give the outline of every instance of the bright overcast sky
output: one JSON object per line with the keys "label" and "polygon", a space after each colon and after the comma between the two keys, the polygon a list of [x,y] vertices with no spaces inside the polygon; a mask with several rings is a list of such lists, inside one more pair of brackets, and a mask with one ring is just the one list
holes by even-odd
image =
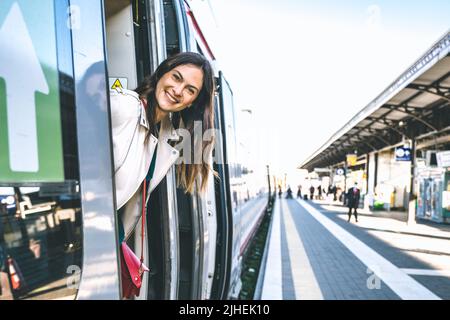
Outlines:
{"label": "bright overcast sky", "polygon": [[257,149],[253,158],[270,164],[273,170],[279,174],[292,171],[323,144],[352,117],[380,93],[440,38],[450,27],[450,1],[338,1],[267,0],[209,0],[215,16],[218,35],[212,43],[220,66],[234,90],[235,106],[242,109],[249,108],[253,110],[253,129],[253,144]]}

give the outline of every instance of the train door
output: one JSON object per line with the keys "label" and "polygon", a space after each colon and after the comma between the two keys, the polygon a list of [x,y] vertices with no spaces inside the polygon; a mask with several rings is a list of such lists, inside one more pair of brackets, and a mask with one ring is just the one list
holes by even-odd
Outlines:
{"label": "train door", "polygon": [[[165,58],[169,54],[177,53],[180,49],[179,41],[183,41],[179,35],[166,39],[168,31],[175,30],[172,24],[164,24],[177,18],[172,4],[176,1],[155,1],[107,0],[105,4],[106,8],[106,27],[108,55],[108,63],[110,79],[110,89],[114,89],[118,84],[124,88],[133,90],[142,81],[145,76],[150,75]],[[180,271],[179,216],[178,191],[176,187],[175,172],[173,166],[164,179],[152,193],[149,202],[149,208],[146,228],[147,244],[144,249],[146,260],[151,270],[149,274],[145,273],[139,299],[177,299],[179,295],[179,280],[182,275]],[[140,252],[139,236],[136,232],[135,238],[130,245],[134,246],[136,252]]]}
{"label": "train door", "polygon": [[[199,274],[198,270],[201,266],[198,259],[202,253],[202,249],[199,240],[202,227],[199,225],[198,204],[193,197],[186,193],[180,188],[176,188],[176,198],[178,225],[179,251],[178,259],[179,263],[178,289],[177,296],[178,299],[198,299],[198,286]],[[167,0],[163,0],[163,9],[166,50],[166,55],[171,56],[183,51],[187,51],[186,38],[187,29],[184,24],[184,13],[179,1]]]}
{"label": "train door", "polygon": [[119,290],[112,176],[111,140],[106,90],[103,40],[102,1],[52,1],[5,0],[0,3],[0,155],[0,299],[119,299]]}
{"label": "train door", "polygon": [[[233,101],[233,93],[229,84],[220,71],[219,76],[219,100],[220,126],[223,136],[222,138],[223,142],[222,147],[224,166],[217,166],[217,170],[222,176],[225,185],[220,187],[226,195],[226,204],[221,205],[221,210],[226,210],[226,217],[227,221],[222,221],[222,224],[227,224],[227,256],[225,260],[222,255],[222,260],[227,262],[226,282],[221,285],[225,287],[225,298],[233,298],[238,296],[241,284],[240,279],[241,268],[240,253],[241,242],[240,235],[240,216],[239,195],[240,191],[239,180],[240,176],[237,149],[235,113]],[[220,288],[219,283],[216,288]]]}
{"label": "train door", "polygon": [[[220,95],[221,88],[218,84],[218,91],[215,100],[215,126],[221,133],[221,139],[217,141],[214,152],[215,162],[213,168],[219,175],[219,179],[215,180],[215,197],[217,222],[216,231],[215,267],[210,299],[220,300],[227,297],[229,282],[229,275],[231,267],[231,244],[232,234],[230,226],[232,225],[232,216],[228,208],[229,199],[228,176],[228,171],[225,165],[226,143],[226,139],[223,126],[224,122],[223,118]],[[219,83],[219,77],[215,80]]]}
{"label": "train door", "polygon": [[[215,265],[216,235],[216,217],[214,187],[214,178],[211,172],[209,179],[209,185],[205,193],[192,195],[185,193],[183,189],[177,188],[176,198],[178,218],[179,254],[178,299],[206,299],[210,297]],[[198,49],[196,43],[196,32],[193,28],[187,16],[187,7],[183,0],[163,0],[163,8],[166,50],[166,55],[170,56],[183,51],[196,51],[202,54]]]}
{"label": "train door", "polygon": [[[149,275],[145,274],[140,299],[195,299],[208,298],[211,290],[214,269],[216,225],[214,189],[210,187],[209,192],[204,196],[192,196],[177,188],[174,167],[172,167],[165,178],[154,191],[150,197],[147,228],[149,264],[151,271]],[[194,41],[186,15],[185,5],[183,0],[145,1],[117,0],[105,0],[105,7],[108,65],[110,90],[118,87],[133,89],[162,62],[164,58],[182,51],[196,51],[196,46],[192,47]],[[136,238],[130,245],[135,245],[135,251],[140,252],[139,243]]]}

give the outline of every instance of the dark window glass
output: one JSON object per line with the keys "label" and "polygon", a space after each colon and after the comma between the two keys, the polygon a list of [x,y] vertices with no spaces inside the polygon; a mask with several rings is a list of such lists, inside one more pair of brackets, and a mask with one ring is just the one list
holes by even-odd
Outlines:
{"label": "dark window glass", "polygon": [[0,299],[36,299],[73,298],[76,292],[76,279],[79,275],[81,263],[81,214],[79,196],[76,191],[76,186],[69,183],[58,185],[41,183],[39,187],[6,187],[0,188],[0,266],[1,289]]}
{"label": "dark window glass", "polygon": [[179,30],[178,29],[177,18],[173,0],[163,0],[164,19],[165,29],[166,44],[167,56],[169,57],[176,54],[180,52]]}

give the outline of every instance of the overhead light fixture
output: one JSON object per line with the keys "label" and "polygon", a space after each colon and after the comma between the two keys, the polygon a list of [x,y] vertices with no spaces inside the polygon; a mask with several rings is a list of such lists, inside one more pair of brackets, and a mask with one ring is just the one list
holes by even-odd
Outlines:
{"label": "overhead light fixture", "polygon": [[399,124],[400,127],[404,126],[404,122],[402,121],[400,121]]}

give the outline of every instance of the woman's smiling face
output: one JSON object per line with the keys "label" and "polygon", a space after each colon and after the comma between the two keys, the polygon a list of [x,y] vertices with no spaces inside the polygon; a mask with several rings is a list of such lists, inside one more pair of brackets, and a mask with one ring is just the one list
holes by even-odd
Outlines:
{"label": "woman's smiling face", "polygon": [[203,82],[203,71],[198,67],[192,64],[187,64],[178,66],[164,74],[162,78],[157,83],[155,95],[159,109],[165,113],[170,112],[177,112],[182,110],[191,105],[199,95]]}

